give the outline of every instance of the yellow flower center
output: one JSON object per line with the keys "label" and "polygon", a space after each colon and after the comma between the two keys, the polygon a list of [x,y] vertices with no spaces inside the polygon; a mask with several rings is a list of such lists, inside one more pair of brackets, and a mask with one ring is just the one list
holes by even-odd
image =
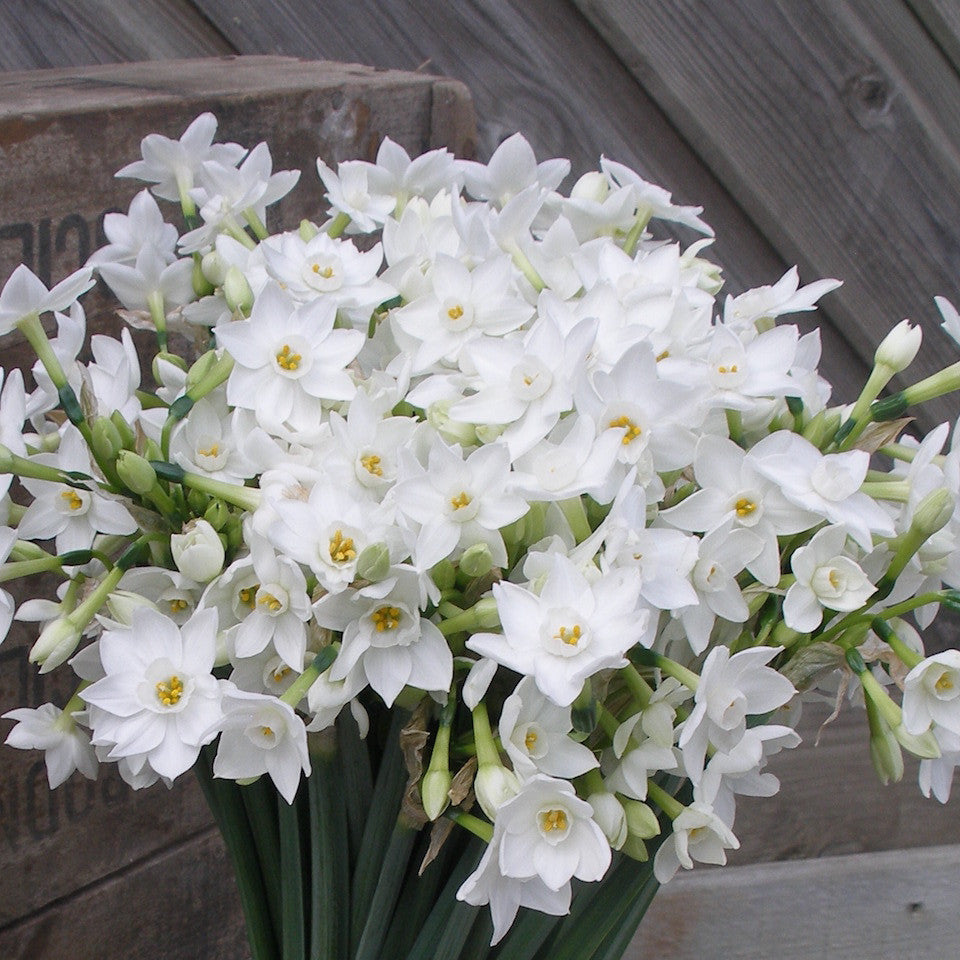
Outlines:
{"label": "yellow flower center", "polygon": [[658,362],[669,357],[670,355],[669,349],[665,349],[659,354],[655,358],[656,362]]}
{"label": "yellow flower center", "polygon": [[623,445],[628,445],[634,440],[641,435],[642,429],[631,419],[626,414],[610,421],[609,428],[624,428],[626,431],[621,441]]}
{"label": "yellow flower center", "polygon": [[528,752],[533,750],[538,740],[538,735],[532,730],[528,730],[524,739],[525,747]]}
{"label": "yellow flower center", "polygon": [[273,595],[265,592],[257,601],[261,605],[266,606],[271,612],[275,612],[281,609],[282,605],[281,601]]}
{"label": "yellow flower center", "polygon": [[277,364],[283,369],[289,371],[296,371],[299,367],[302,359],[302,355],[298,353],[292,353],[289,345],[285,344],[280,351],[276,355]]}
{"label": "yellow flower center", "polygon": [[725,374],[729,373],[734,374],[738,372],[738,368],[737,364],[732,364],[728,366],[724,365],[719,365],[716,370],[721,374]]}
{"label": "yellow flower center", "polygon": [[83,505],[83,501],[75,491],[71,490],[69,491],[61,492],[61,497],[66,501],[70,510],[79,510]]}
{"label": "yellow flower center", "polygon": [[371,619],[375,626],[376,632],[382,632],[395,629],[398,627],[401,615],[400,609],[392,606],[383,606],[374,611],[371,615]]}
{"label": "yellow flower center", "polygon": [[273,672],[273,679],[275,683],[280,683],[285,677],[285,676],[291,672],[291,668],[287,666],[284,666]]}
{"label": "yellow flower center", "polygon": [[954,689],[954,685],[951,676],[945,672],[938,679],[935,684],[936,691],[941,694],[946,693]]}
{"label": "yellow flower center", "polygon": [[560,809],[551,809],[541,814],[541,819],[542,829],[547,832],[558,831],[566,831],[568,824],[566,812]]}
{"label": "yellow flower center", "polygon": [[465,312],[461,305],[457,304],[447,310],[447,314],[451,321],[455,321],[461,318]]}
{"label": "yellow flower center", "polygon": [[314,263],[311,268],[314,273],[326,279],[332,278],[334,272],[333,268],[329,265],[325,267],[321,268],[319,264]]}
{"label": "yellow flower center", "polygon": [[239,602],[252,610],[255,604],[256,594],[259,588],[259,584],[254,584],[250,586],[240,589],[238,594]]}
{"label": "yellow flower center", "polygon": [[471,503],[471,498],[465,491],[461,491],[457,496],[451,498],[450,503],[454,510],[458,510],[467,506]]}
{"label": "yellow flower center", "polygon": [[354,542],[352,538],[343,536],[342,530],[338,529],[330,539],[329,544],[329,552],[332,562],[339,564],[347,563],[355,559],[357,554],[354,546]]}
{"label": "yellow flower center", "polygon": [[571,629],[562,625],[554,637],[568,645],[575,646],[581,638],[582,632],[580,625],[574,625]]}
{"label": "yellow flower center", "polygon": [[383,469],[380,467],[381,459],[378,455],[370,454],[365,456],[361,457],[360,461],[362,466],[371,474],[379,477],[383,477]]}
{"label": "yellow flower center", "polygon": [[182,611],[188,607],[187,601],[181,598],[176,598],[169,601],[169,607],[172,613],[177,613]]}
{"label": "yellow flower center", "polygon": [[198,455],[206,457],[215,457],[219,456],[219,443],[213,443],[208,449],[198,449],[197,451]]}
{"label": "yellow flower center", "polygon": [[743,517],[751,515],[757,508],[757,504],[753,501],[745,497],[740,497],[735,504],[735,510],[738,517]]}
{"label": "yellow flower center", "polygon": [[158,701],[164,706],[169,707],[176,705],[180,700],[183,693],[183,684],[177,675],[173,675],[167,680],[156,683],[156,693]]}
{"label": "yellow flower center", "polygon": [[261,727],[261,732],[264,737],[270,738],[274,736],[274,732],[270,726],[265,725]]}

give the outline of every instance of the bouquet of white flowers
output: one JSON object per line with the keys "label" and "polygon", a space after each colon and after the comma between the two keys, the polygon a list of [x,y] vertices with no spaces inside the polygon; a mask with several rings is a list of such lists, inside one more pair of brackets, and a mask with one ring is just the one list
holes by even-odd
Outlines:
{"label": "bouquet of white flowers", "polygon": [[[44,750],[51,787],[112,761],[133,789],[196,772],[233,858],[255,960],[497,957],[503,960],[614,960],[622,955],[658,885],[697,861],[720,864],[735,847],[736,796],[771,796],[779,787],[767,759],[799,742],[794,726],[804,694],[822,693],[864,705],[874,763],[884,781],[903,776],[902,748],[920,757],[920,788],[945,802],[960,753],[960,650],[925,656],[919,634],[942,605],[960,609],[960,449],[945,450],[947,424],[919,441],[902,436],[909,407],[960,387],[960,363],[883,400],[880,392],[917,354],[921,331],[903,321],[881,342],[869,380],[853,407],[829,407],[830,386],[817,374],[820,339],[776,318],[811,309],[838,281],[799,285],[797,272],[716,305],[722,275],[703,255],[712,232],[694,209],[609,159],[561,194],[567,160],[539,162],[519,134],[504,142],[485,166],[437,149],[415,159],[386,139],[373,162],[317,163],[331,211],[325,222],[270,236],[265,208],[291,190],[299,174],[273,171],[269,148],[213,143],[216,120],[204,114],[177,140],[147,136],[140,159],[118,172],[152,185],[103,223],[109,244],[52,290],[21,265],[0,292],[0,334],[20,330],[37,353],[31,392],[18,369],[7,371],[0,396],[1,580],[45,572],[61,578],[57,596],[19,604],[0,590],[4,632],[13,617],[41,624],[30,658],[42,671],[73,670],[76,694],[65,704],[10,711],[9,745]],[[132,332],[90,338],[91,362],[77,360],[86,338],[81,296],[97,272],[115,294]],[[707,235],[686,248],[649,231],[658,219]],[[186,232],[165,221],[155,197],[179,204]],[[960,340],[960,315],[940,300],[946,331]],[[152,340],[152,387],[141,388],[141,355]],[[53,340],[40,321],[49,312],[57,322]]]}

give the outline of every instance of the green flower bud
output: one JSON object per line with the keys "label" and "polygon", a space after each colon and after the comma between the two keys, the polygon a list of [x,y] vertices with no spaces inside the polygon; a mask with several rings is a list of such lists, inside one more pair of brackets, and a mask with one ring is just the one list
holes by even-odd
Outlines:
{"label": "green flower bud", "polygon": [[456,578],[456,569],[452,563],[448,560],[444,559],[434,566],[431,571],[431,577],[438,588],[442,591],[450,590],[454,587]]}
{"label": "green flower bud", "polygon": [[81,632],[68,617],[59,617],[48,623],[31,649],[29,655],[29,662],[41,664],[41,673],[48,672],[64,662],[72,655],[80,641]]}
{"label": "green flower bud", "polygon": [[116,459],[116,465],[117,473],[121,481],[134,493],[142,495],[149,493],[157,482],[156,472],[146,459],[128,450],[121,450]]}
{"label": "green flower bud", "polygon": [[242,522],[239,517],[233,515],[221,534],[221,539],[226,535],[226,547],[234,551],[240,548],[243,544]]}
{"label": "green flower bud", "polygon": [[132,614],[137,609],[145,607],[153,609],[158,609],[155,604],[139,594],[124,590],[115,590],[109,594],[106,600],[106,604],[112,618],[120,623],[127,625],[132,624]]}
{"label": "green flower bud", "polygon": [[161,449],[157,443],[151,439],[147,439],[144,444],[144,451],[143,455],[145,460],[163,461],[164,459]]}
{"label": "green flower bud", "polygon": [[202,257],[201,264],[201,269],[204,276],[214,287],[222,286],[225,280],[228,265],[221,255],[215,249]]}
{"label": "green flower bud", "polygon": [[299,237],[307,244],[318,235],[319,231],[318,227],[306,219],[302,219],[299,225]]}
{"label": "green flower bud", "polygon": [[136,436],[131,426],[118,411],[114,411],[110,416],[110,420],[117,429],[121,438],[122,448],[130,450],[134,449],[136,442]]}
{"label": "green flower bud", "polygon": [[465,447],[474,445],[477,440],[476,429],[474,425],[452,420],[447,413],[450,404],[443,402],[438,402],[430,406],[426,412],[427,420],[448,443],[458,443]]}
{"label": "green flower bud", "polygon": [[187,504],[191,512],[196,516],[203,516],[210,503],[210,497],[205,493],[199,490],[191,488],[187,495]]}
{"label": "green flower bud", "polygon": [[505,426],[501,425],[478,425],[474,428],[477,439],[482,443],[487,444],[495,442],[505,430]]}
{"label": "green flower bud", "polygon": [[660,834],[661,830],[659,821],[653,810],[646,804],[635,799],[623,798],[621,802],[625,812],[628,832],[630,836],[643,840],[650,839]]}
{"label": "green flower bud", "polygon": [[217,354],[215,350],[210,350],[199,357],[188,370],[185,385],[186,391],[190,391],[199,385],[202,380],[207,376],[216,364],[218,360]]}
{"label": "green flower bud", "polygon": [[372,543],[362,550],[357,560],[357,576],[372,583],[382,581],[388,575],[390,568],[390,560],[389,549],[385,543]]}
{"label": "green flower bud", "polygon": [[610,184],[605,175],[600,171],[591,171],[582,175],[571,188],[570,195],[571,199],[587,200],[596,203],[602,203],[610,191]]}
{"label": "green flower bud", "polygon": [[475,613],[477,626],[482,629],[494,629],[501,626],[496,600],[492,597],[485,597],[476,603],[472,609]]}
{"label": "green flower bud", "polygon": [[98,417],[94,422],[92,428],[92,447],[95,454],[101,461],[113,461],[123,446],[121,435],[113,422],[105,417]]}
{"label": "green flower bud", "polygon": [[876,724],[871,723],[870,750],[871,760],[878,777],[884,785],[901,780],[905,771],[900,747],[889,726],[882,721]]}
{"label": "green flower bud", "polygon": [[875,365],[886,367],[891,375],[901,372],[912,363],[918,352],[921,344],[922,333],[920,328],[911,326],[908,320],[903,320],[890,331],[877,348],[875,355]]}
{"label": "green flower bud", "polygon": [[955,505],[952,493],[945,486],[932,491],[923,498],[915,510],[911,524],[911,528],[926,539],[930,538],[947,524],[953,515]]}
{"label": "green flower bud", "polygon": [[448,792],[452,783],[452,779],[449,769],[431,769],[424,775],[421,785],[421,795],[424,811],[430,821],[437,820],[449,805],[450,801]]}
{"label": "green flower bud", "polygon": [[227,303],[232,311],[241,313],[245,316],[249,316],[254,300],[252,289],[243,273],[236,266],[230,266],[227,271],[223,284],[223,292]]}
{"label": "green flower bud", "polygon": [[630,834],[628,834],[626,841],[620,849],[620,852],[633,859],[639,862],[645,862],[650,858],[645,843],[640,838]]}
{"label": "green flower bud", "polygon": [[205,274],[202,268],[202,261],[196,256],[193,263],[192,278],[192,284],[194,292],[198,298],[201,298],[213,294],[215,288]]}
{"label": "green flower bud", "polygon": [[471,545],[462,555],[459,562],[459,569],[469,577],[474,578],[481,577],[489,573],[493,565],[492,553],[487,543],[481,542]]}
{"label": "green flower bud", "polygon": [[229,508],[222,500],[213,500],[204,512],[203,517],[216,531],[221,531],[231,516]]}
{"label": "green flower bud", "polygon": [[172,365],[185,372],[188,369],[185,361],[182,357],[163,351],[156,354],[151,365],[151,371],[156,383],[163,383],[162,370],[160,363],[163,362]]}
{"label": "green flower bud", "polygon": [[628,839],[628,826],[623,805],[612,792],[602,791],[593,793],[587,797],[587,801],[593,809],[593,819],[600,827],[612,848],[619,851]]}

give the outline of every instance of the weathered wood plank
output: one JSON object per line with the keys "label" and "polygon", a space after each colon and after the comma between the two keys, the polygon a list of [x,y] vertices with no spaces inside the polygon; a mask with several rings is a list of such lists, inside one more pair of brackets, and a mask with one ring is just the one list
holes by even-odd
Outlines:
{"label": "weathered wood plank", "polygon": [[956,69],[960,73],[960,7],[952,0],[906,0],[907,5],[911,8],[946,55],[951,61]]}
{"label": "weathered wood plank", "polygon": [[[467,0],[453,4],[437,4],[427,0],[392,0],[381,4],[354,0],[325,0],[324,6],[304,5],[292,0],[275,0],[267,7],[256,0],[195,0],[197,5],[238,49],[248,53],[281,52],[302,56],[332,56],[354,59],[381,67],[420,67],[458,78],[470,87],[478,113],[479,154],[487,157],[503,138],[521,129],[542,158],[560,155],[572,158],[575,174],[596,166],[600,150],[673,190],[681,201],[703,203],[706,218],[717,230],[716,258],[724,265],[732,293],[779,278],[786,266],[732,197],[722,188],[696,153],[678,136],[671,123],[572,5],[554,0]],[[866,368],[833,328],[824,330],[825,354],[823,370],[838,386],[838,395],[852,400]]]}
{"label": "weathered wood plank", "polygon": [[53,960],[66,957],[82,960],[237,960],[250,956],[238,897],[223,844],[214,832],[208,832],[183,840],[149,862],[139,862],[109,880],[0,931],[0,955],[7,960]]}
{"label": "weathered wood plank", "polygon": [[624,960],[699,960],[720,957],[730,960],[898,960],[946,960],[956,956],[960,927],[960,846],[945,846],[916,851],[894,851],[796,863],[695,870],[678,877],[660,890]]}
{"label": "weathered wood plank", "polygon": [[14,70],[135,60],[214,56],[235,53],[234,49],[188,0],[6,0],[0,6],[0,70]]}
{"label": "weathered wood plank", "polygon": [[[846,281],[830,308],[861,355],[870,358],[879,336],[905,315],[928,322],[928,345],[910,376],[931,372],[956,351],[935,328],[934,293],[960,300],[960,160],[944,131],[957,123],[944,117],[960,103],[960,80],[932,42],[895,3],[868,10],[869,4],[740,0],[719,5],[698,0],[677,6],[642,0],[574,0],[637,77],[787,260],[798,260],[810,275],[837,275]],[[927,422],[955,416],[955,403],[931,403]],[[907,48],[914,59],[902,63],[896,56]],[[913,27],[908,43],[896,32]]]}

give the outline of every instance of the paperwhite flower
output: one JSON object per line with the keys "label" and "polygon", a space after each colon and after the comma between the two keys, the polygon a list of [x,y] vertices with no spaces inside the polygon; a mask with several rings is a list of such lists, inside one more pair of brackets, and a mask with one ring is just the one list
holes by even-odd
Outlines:
{"label": "paperwhite flower", "polygon": [[919,786],[925,797],[935,796],[938,801],[944,804],[949,800],[955,768],[960,765],[960,737],[941,726],[933,726],[933,732],[941,751],[941,757],[934,759],[921,759],[919,766]]}
{"label": "paperwhite flower", "polygon": [[947,650],[928,657],[911,669],[904,682],[903,707],[903,723],[908,732],[915,735],[922,735],[933,725],[943,728],[960,737],[960,650]]}
{"label": "paperwhite flower", "polygon": [[0,291],[0,336],[11,332],[21,320],[50,311],[64,311],[74,303],[80,295],[88,290],[94,283],[92,267],[85,267],[75,272],[49,290],[29,268],[22,263],[12,273]]}
{"label": "paperwhite flower", "polygon": [[692,869],[695,861],[721,865],[726,863],[726,849],[739,849],[739,842],[732,832],[708,805],[695,802],[684,809],[673,822],[671,834],[666,838],[657,851],[654,861],[654,871],[657,881],[662,884],[671,880],[679,868]]}
{"label": "paperwhite flower", "polygon": [[213,739],[220,716],[220,686],[211,673],[216,651],[216,613],[211,610],[199,612],[181,628],[165,616],[147,607],[134,611],[130,627],[104,631],[98,645],[105,676],[80,692],[88,705],[93,744],[109,747],[109,759],[141,757],[157,774],[172,781],[196,762],[201,746]]}
{"label": "paperwhite flower", "polygon": [[87,732],[65,715],[62,710],[51,703],[46,703],[35,709],[22,708],[9,711],[3,715],[3,719],[15,720],[16,724],[5,740],[6,745],[20,749],[43,749],[50,789],[54,789],[66,781],[75,770],[79,770],[86,779],[94,780],[97,776],[98,763]]}
{"label": "paperwhite flower", "polygon": [[504,703],[499,722],[499,736],[516,773],[525,780],[539,772],[551,776],[569,779],[579,776],[599,765],[593,751],[569,737],[572,727],[570,707],[559,707],[544,696],[530,677],[525,677]]}
{"label": "paperwhite flower", "polygon": [[512,197],[528,187],[536,185],[542,190],[549,191],[554,190],[569,172],[570,164],[567,159],[554,159],[538,163],[530,144],[521,134],[517,133],[503,141],[497,148],[486,165],[473,161],[457,161],[457,167],[463,176],[466,190],[474,197],[481,200],[490,200],[500,206],[505,205]]}
{"label": "paperwhite flower", "polygon": [[649,613],[638,608],[639,578],[634,570],[615,570],[590,583],[569,558],[556,554],[551,570],[538,595],[529,590],[507,582],[495,584],[493,590],[504,634],[476,633],[467,642],[468,648],[523,675],[533,677],[542,693],[559,706],[569,706],[581,691],[585,679],[601,670],[626,666],[624,652],[644,637]]}
{"label": "paperwhite flower", "polygon": [[308,754],[306,732],[303,722],[290,706],[274,697],[235,689],[227,692],[222,700],[223,718],[218,725],[221,731],[213,769],[215,776],[237,780],[269,774],[279,792],[289,804],[293,803],[300,781],[301,773],[309,777],[311,768]]}
{"label": "paperwhite flower", "polygon": [[112,212],[103,216],[103,231],[109,243],[95,252],[87,261],[87,265],[99,266],[105,263],[120,263],[133,264],[144,247],[152,247],[168,264],[176,259],[175,250],[178,234],[176,227],[164,221],[158,205],[148,190],[143,190],[131,200],[128,214]]}
{"label": "paperwhite flower", "polygon": [[829,526],[818,532],[807,545],[796,550],[791,558],[791,568],[797,580],[787,590],[783,605],[783,615],[787,626],[802,633],[810,632],[822,623],[824,608],[848,613],[863,606],[876,589],[853,558],[843,555],[848,532],[841,526]]}

